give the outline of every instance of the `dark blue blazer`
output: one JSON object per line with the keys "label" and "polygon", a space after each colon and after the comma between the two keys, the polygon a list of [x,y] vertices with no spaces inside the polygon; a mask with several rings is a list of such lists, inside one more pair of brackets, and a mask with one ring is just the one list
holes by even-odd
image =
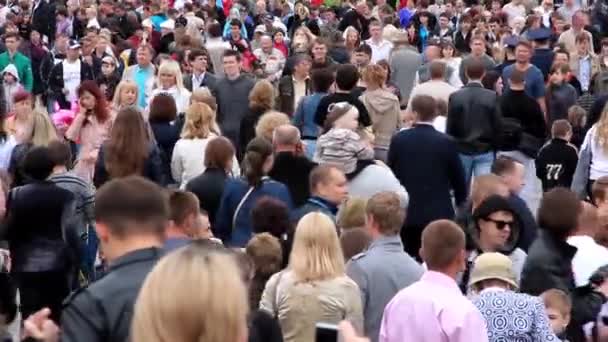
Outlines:
{"label": "dark blue blazer", "polygon": [[399,132],[392,139],[388,154],[388,165],[402,184],[407,190],[410,196],[410,202],[408,207],[406,225],[411,226],[425,226],[430,222],[437,219],[454,219],[454,209],[451,198],[451,191],[453,190],[457,206],[466,200],[467,192],[463,168],[459,156],[456,143],[448,136],[436,130],[429,124],[417,124],[412,128]]}

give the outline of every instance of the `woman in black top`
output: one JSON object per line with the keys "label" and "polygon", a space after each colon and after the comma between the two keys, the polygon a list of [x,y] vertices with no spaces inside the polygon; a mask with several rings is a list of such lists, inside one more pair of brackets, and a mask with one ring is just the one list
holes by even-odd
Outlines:
{"label": "woman in black top", "polygon": [[200,203],[200,209],[208,213],[210,223],[213,226],[215,222],[216,213],[219,207],[224,188],[225,183],[232,168],[233,159],[235,154],[235,150],[230,140],[223,137],[218,137],[213,139],[209,142],[205,151],[205,166],[206,168],[204,172],[187,183],[186,189],[196,195]]}
{"label": "woman in black top", "polygon": [[32,181],[26,185],[17,187],[10,191],[7,201],[7,216],[5,228],[5,238],[9,243],[12,262],[11,274],[15,279],[20,292],[22,317],[26,317],[43,308],[47,307],[51,309],[51,317],[55,322],[59,322],[63,301],[70,291],[70,285],[74,283],[78,252],[79,239],[76,227],[69,220],[74,217],[75,203],[72,193],[46,180],[54,168],[54,163],[47,147],[37,146],[30,149],[25,156],[22,165],[23,172]]}

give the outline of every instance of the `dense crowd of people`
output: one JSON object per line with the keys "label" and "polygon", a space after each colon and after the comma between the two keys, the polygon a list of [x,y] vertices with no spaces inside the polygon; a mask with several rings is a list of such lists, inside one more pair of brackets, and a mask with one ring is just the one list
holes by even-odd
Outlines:
{"label": "dense crowd of people", "polygon": [[368,0],[0,0],[0,337],[1,341],[226,342],[322,342],[321,333],[335,328],[346,342],[608,341],[608,3],[603,0],[408,0]]}

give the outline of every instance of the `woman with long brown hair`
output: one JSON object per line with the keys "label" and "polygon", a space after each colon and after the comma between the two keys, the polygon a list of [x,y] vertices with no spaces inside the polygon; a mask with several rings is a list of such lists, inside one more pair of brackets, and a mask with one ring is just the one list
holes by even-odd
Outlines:
{"label": "woman with long brown hair", "polygon": [[131,175],[141,175],[161,185],[165,183],[162,171],[160,152],[157,146],[151,139],[141,113],[135,108],[129,107],[121,110],[116,116],[109,139],[100,148],[95,168],[95,172],[93,181],[96,187],[101,187],[108,179],[125,177]]}
{"label": "woman with long brown hair", "polygon": [[74,172],[85,180],[90,182],[93,178],[93,175],[97,158],[101,144],[106,140],[112,125],[112,121],[104,94],[94,81],[83,81],[77,90],[79,98],[79,112],[65,134],[66,138],[71,141],[80,145],[79,151],[74,168]]}

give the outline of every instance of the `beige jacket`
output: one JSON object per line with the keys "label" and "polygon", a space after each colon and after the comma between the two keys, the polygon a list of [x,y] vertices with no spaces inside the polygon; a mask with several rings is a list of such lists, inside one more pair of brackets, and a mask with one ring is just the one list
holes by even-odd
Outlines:
{"label": "beige jacket", "polygon": [[293,272],[288,269],[272,276],[267,283],[260,302],[260,309],[265,310],[279,319],[285,342],[310,342],[315,340],[315,324],[319,322],[336,324],[345,319],[353,323],[357,330],[361,332],[363,319],[360,290],[356,283],[345,275],[329,280],[304,283],[296,282]]}
{"label": "beige jacket", "polygon": [[400,104],[398,98],[392,93],[384,88],[371,91],[365,91],[359,98],[366,108],[370,116],[372,123],[372,127],[375,138],[374,144],[376,148],[388,149],[393,134],[399,129],[400,123]]}

